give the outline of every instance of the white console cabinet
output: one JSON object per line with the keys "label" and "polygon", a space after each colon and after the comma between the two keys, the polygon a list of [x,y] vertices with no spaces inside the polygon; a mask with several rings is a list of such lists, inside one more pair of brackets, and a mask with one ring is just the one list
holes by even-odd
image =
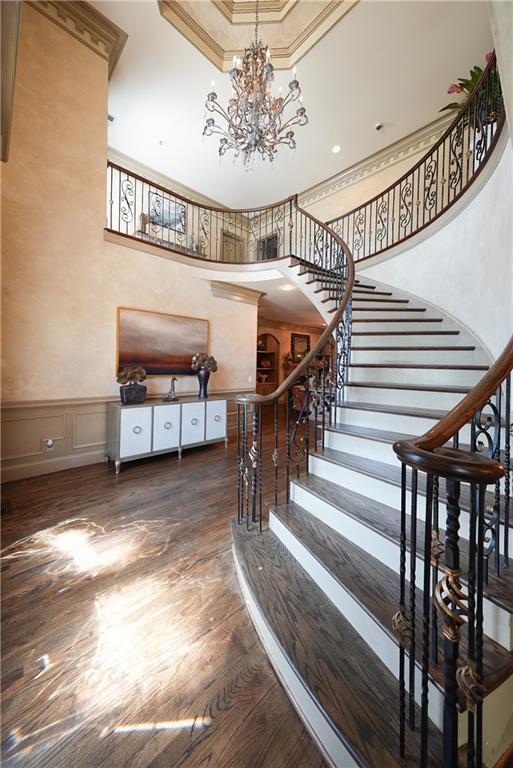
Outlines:
{"label": "white console cabinet", "polygon": [[177,451],[180,459],[183,447],[190,447],[224,440],[227,445],[227,399],[198,400],[191,397],[179,402],[148,401],[140,405],[126,406],[120,403],[108,403],[108,413],[107,458],[114,462],[116,475],[120,472],[121,463],[152,455],[166,452]]}

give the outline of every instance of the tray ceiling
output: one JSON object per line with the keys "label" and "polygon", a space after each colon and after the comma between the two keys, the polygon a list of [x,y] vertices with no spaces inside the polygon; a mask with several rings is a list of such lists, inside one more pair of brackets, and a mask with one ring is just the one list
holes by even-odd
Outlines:
{"label": "tray ceiling", "polygon": [[[255,22],[256,3],[245,0],[170,0],[158,0],[161,15],[177,29],[220,70],[227,71],[231,68],[234,54],[240,57],[254,35],[252,27]],[[261,26],[261,39],[270,47],[273,65],[277,69],[289,69],[329,31],[359,0],[314,0],[307,2],[296,0],[263,0],[259,5],[259,19]]]}

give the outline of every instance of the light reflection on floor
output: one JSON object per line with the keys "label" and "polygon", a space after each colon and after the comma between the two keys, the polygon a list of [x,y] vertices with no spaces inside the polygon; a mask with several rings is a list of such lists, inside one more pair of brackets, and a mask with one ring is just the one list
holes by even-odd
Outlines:
{"label": "light reflection on floor", "polygon": [[58,587],[61,580],[72,580],[78,584],[85,577],[90,579],[99,574],[125,572],[122,582],[91,596],[89,616],[60,655],[50,651],[38,654],[32,680],[39,681],[33,700],[44,713],[46,705],[57,700],[68,710],[71,701],[72,712],[61,719],[26,732],[18,727],[9,732],[2,745],[5,765],[22,765],[24,760],[82,728],[95,729],[99,739],[125,733],[147,733],[208,727],[210,719],[203,716],[138,722],[137,714],[148,700],[158,704],[159,698],[173,681],[173,674],[191,650],[188,627],[179,603],[170,588],[173,583],[173,575],[156,577],[139,575],[127,580],[126,572],[138,559],[157,558],[169,547],[172,525],[165,521],[134,522],[110,531],[84,518],[79,518],[45,529],[6,548],[2,554],[5,561],[30,561],[32,567],[40,564]]}
{"label": "light reflection on floor", "polygon": [[38,564],[47,561],[46,572],[52,576],[59,577],[65,575],[75,576],[79,579],[119,569],[137,558],[159,557],[168,548],[173,526],[167,521],[156,520],[142,521],[134,521],[110,531],[86,518],[73,518],[37,532],[14,543],[2,550],[2,560],[37,560]]}

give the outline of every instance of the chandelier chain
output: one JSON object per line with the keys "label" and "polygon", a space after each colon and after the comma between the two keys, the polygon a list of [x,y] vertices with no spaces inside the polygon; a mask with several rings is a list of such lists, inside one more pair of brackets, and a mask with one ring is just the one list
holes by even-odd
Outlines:
{"label": "chandelier chain", "polygon": [[[296,147],[295,133],[292,129],[295,125],[304,126],[309,122],[303,105],[301,91],[294,66],[288,92],[284,97],[280,88],[278,96],[274,97],[271,91],[274,74],[269,47],[264,45],[259,39],[259,0],[255,2],[255,39],[244,52],[242,60],[234,56],[232,68],[229,73],[232,86],[232,94],[225,108],[219,104],[217,95],[213,89],[207,96],[206,109],[208,114],[203,132],[203,136],[220,135],[218,155],[222,156],[229,150],[234,150],[236,157],[242,155],[245,164],[259,154],[265,160],[273,161],[280,145],[285,145],[292,149]],[[299,102],[295,112],[287,117],[286,112],[292,103]]]}

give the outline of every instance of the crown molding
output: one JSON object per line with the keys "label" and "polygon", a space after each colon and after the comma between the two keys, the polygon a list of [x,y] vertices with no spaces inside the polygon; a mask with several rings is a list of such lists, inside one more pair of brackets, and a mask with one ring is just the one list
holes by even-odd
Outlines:
{"label": "crown molding", "polygon": [[87,2],[80,0],[26,0],[26,3],[73,36],[91,50],[108,62],[110,77],[125,45],[128,35],[116,25]]}
{"label": "crown molding", "polygon": [[21,1],[1,2],[1,67],[2,71],[1,94],[1,160],[5,162],[8,160],[14,93],[19,35],[21,12]]}
{"label": "crown molding", "polygon": [[214,297],[258,306],[260,300],[266,293],[230,283],[221,281],[210,281],[211,292]]}
{"label": "crown molding", "polygon": [[299,195],[300,206],[307,206],[333,195],[350,186],[377,173],[386,168],[391,167],[409,157],[414,157],[422,151],[426,151],[431,148],[453,120],[453,116],[444,116],[375,153],[346,169],[340,173],[309,188]]}
{"label": "crown molding", "polygon": [[[162,16],[177,29],[221,71],[227,72],[233,67],[233,57],[243,55],[243,48],[225,49],[220,41],[214,38],[187,10],[178,0],[158,0],[159,9]],[[332,0],[327,2],[313,20],[307,24],[300,34],[287,45],[280,47],[270,46],[272,62],[275,69],[289,69],[296,64],[359,0]],[[254,23],[254,3],[243,3],[248,20],[234,22],[230,17],[231,10],[235,15],[234,3],[211,1],[233,25]],[[296,3],[285,4],[277,2],[272,4],[281,7],[283,15],[279,21],[267,18],[266,23],[281,23]]]}

